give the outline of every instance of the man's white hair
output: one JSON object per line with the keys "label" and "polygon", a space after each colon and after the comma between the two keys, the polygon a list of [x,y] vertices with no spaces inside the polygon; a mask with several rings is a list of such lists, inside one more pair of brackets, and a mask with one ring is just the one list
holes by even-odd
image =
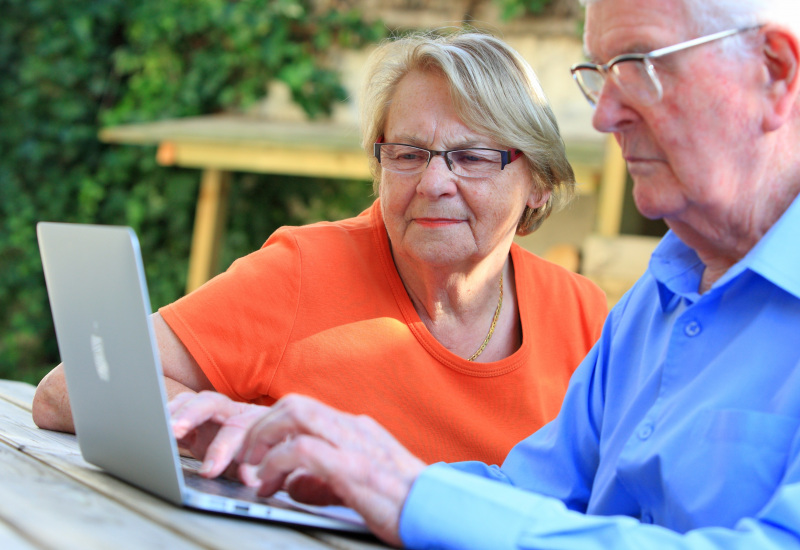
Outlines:
{"label": "man's white hair", "polygon": [[[776,23],[788,26],[796,33],[800,34],[800,3],[796,0],[683,0],[691,13],[696,26],[696,31],[698,35],[710,33],[728,29],[766,23]],[[604,0],[580,0],[583,6],[599,2]]]}

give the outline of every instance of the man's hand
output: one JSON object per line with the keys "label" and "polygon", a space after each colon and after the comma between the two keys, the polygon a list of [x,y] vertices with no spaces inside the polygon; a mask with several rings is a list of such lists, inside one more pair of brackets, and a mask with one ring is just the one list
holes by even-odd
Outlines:
{"label": "man's hand", "polygon": [[205,477],[216,477],[225,472],[234,474],[245,483],[251,485],[255,481],[246,468],[242,468],[234,459],[242,444],[248,429],[260,418],[268,412],[270,408],[251,404],[236,402],[221,394],[209,391],[204,391],[197,394],[189,392],[180,394],[170,401],[168,405],[171,416],[172,429],[180,447],[187,449],[197,458],[204,461],[198,472]]}
{"label": "man's hand", "polygon": [[250,428],[237,460],[243,464],[260,465],[257,474],[261,482],[259,494],[269,495],[285,487],[295,500],[319,504],[342,503],[360,512],[375,535],[394,545],[401,545],[398,531],[400,512],[413,483],[426,465],[407,450],[372,418],[344,413],[305,396],[291,395],[280,400]]}

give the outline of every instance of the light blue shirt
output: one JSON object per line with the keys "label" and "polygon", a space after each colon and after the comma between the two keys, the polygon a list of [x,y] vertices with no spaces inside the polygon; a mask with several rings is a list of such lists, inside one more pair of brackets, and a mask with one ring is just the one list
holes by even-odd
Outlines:
{"label": "light blue shirt", "polygon": [[800,548],[800,197],[756,246],[703,295],[697,293],[703,266],[694,252],[669,232],[651,257],[649,269],[610,313],[600,339],[573,376],[559,417],[513,448],[500,468],[474,462],[429,466],[413,485],[401,516],[400,533],[405,545],[415,548],[526,548],[571,549],[716,548],[752,550],[758,548]]}

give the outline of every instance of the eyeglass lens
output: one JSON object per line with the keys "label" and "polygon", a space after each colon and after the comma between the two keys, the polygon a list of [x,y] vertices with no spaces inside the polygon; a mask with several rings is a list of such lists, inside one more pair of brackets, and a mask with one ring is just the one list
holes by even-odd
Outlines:
{"label": "eyeglass lens", "polygon": [[[498,151],[485,149],[465,149],[444,153],[450,169],[457,175],[468,177],[484,177],[499,172],[502,166],[502,153]],[[432,153],[427,150],[407,145],[387,144],[380,144],[380,161],[383,168],[389,171],[410,174],[422,172],[429,163]]]}
{"label": "eyeglass lens", "polygon": [[618,62],[611,67],[611,72],[616,82],[631,98],[639,103],[647,105],[658,102],[661,97],[660,83],[658,83],[656,75],[652,66],[649,61],[645,60],[626,60]]}
{"label": "eyeglass lens", "polygon": [[[609,71],[615,83],[621,90],[638,103],[648,105],[659,101],[661,95],[660,84],[649,61],[637,59],[622,60],[612,65]],[[591,103],[596,104],[599,100],[605,80],[605,75],[599,70],[592,68],[581,68],[576,71],[577,81]]]}

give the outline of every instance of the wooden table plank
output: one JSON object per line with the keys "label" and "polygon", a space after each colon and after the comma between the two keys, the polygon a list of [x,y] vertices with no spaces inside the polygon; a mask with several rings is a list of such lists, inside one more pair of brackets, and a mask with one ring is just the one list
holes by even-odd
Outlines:
{"label": "wooden table plank", "polygon": [[250,145],[234,145],[215,143],[176,142],[163,142],[157,153],[157,161],[164,166],[178,166],[187,168],[214,169],[274,174],[286,174],[299,176],[338,179],[371,180],[367,154],[359,149],[351,151],[341,151],[322,149],[314,151],[301,150],[285,146],[275,146],[269,147]]}
{"label": "wooden table plank", "polygon": [[36,550],[38,547],[31,541],[27,539],[12,526],[0,518],[0,547],[4,550]]}
{"label": "wooden table plank", "polygon": [[[332,178],[372,179],[368,167],[369,155],[361,149],[359,129],[355,126],[326,121],[300,122],[282,122],[246,115],[222,114],[107,127],[99,131],[99,140],[108,143],[143,145],[159,145],[157,160],[161,165],[197,168],[210,168],[278,174],[309,175]],[[590,170],[599,178],[605,160],[603,143],[596,139],[572,139],[565,137],[567,156],[580,176],[581,192],[591,192],[596,180],[588,176]]]}
{"label": "wooden table plank", "polygon": [[23,382],[10,380],[0,379],[0,397],[30,411],[32,402],[36,387],[30,384]]}
{"label": "wooden table plank", "polygon": [[339,550],[384,550],[389,547],[376,539],[369,539],[365,538],[362,540],[357,537],[344,537],[328,531],[308,529],[306,533],[312,536]]}
{"label": "wooden table plank", "polygon": [[330,546],[291,528],[276,524],[253,522],[195,512],[179,508],[135,488],[106,474],[83,460],[74,436],[36,428],[25,410],[0,400],[0,439],[53,468],[108,499],[128,508],[154,524],[176,532],[186,539],[207,548],[228,549],[232,547],[244,549],[264,548],[266,544],[279,548],[307,548],[315,550],[330,548]]}
{"label": "wooden table plank", "polygon": [[356,124],[348,125],[327,121],[316,121],[308,123],[276,121],[250,115],[221,114],[215,115],[171,119],[148,123],[128,124],[103,128],[99,133],[99,140],[108,143],[154,145],[165,142],[210,143],[264,147],[285,146],[308,150],[352,151],[360,148],[360,133]]}
{"label": "wooden table plank", "polygon": [[107,549],[112,540],[115,548],[138,550],[142,548],[162,547],[180,549],[198,549],[206,546],[195,544],[156,523],[147,521],[139,515],[34,459],[5,445],[0,445],[0,484],[3,496],[0,500],[0,514],[3,520],[37,547],[48,548],[64,547],[67,540],[73,548],[94,549]]}
{"label": "wooden table plank", "polygon": [[287,526],[202,513],[176,507],[110,476],[84,461],[80,452],[74,435],[38,429],[31,420],[29,411],[8,401],[11,396],[19,395],[23,405],[29,392],[23,386],[0,381],[0,440],[45,464],[91,491],[130,510],[145,520],[175,533],[194,544],[209,548],[228,549],[232,547],[243,550],[269,547],[276,548],[307,548],[315,550],[337,548],[344,550],[365,550],[385,547],[371,538],[343,535],[319,530],[299,529]]}

